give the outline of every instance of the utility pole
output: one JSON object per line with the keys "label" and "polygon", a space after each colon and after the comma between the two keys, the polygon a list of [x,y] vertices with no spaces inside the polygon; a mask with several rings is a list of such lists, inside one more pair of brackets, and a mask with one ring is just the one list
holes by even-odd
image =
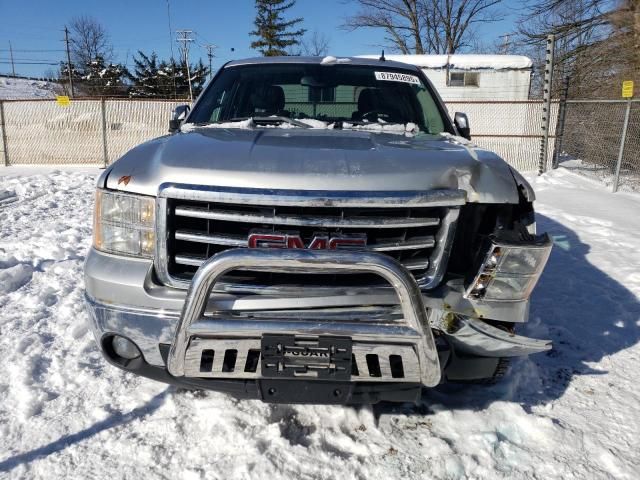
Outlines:
{"label": "utility pole", "polygon": [[548,150],[551,109],[551,103],[552,87],[554,64],[555,42],[555,35],[548,35],[546,42],[546,53],[543,90],[543,101],[542,134],[539,165],[538,172],[539,175],[547,171]]}
{"label": "utility pole", "polygon": [[209,60],[209,77],[211,80],[212,76],[212,59],[215,57],[214,52],[217,47],[218,49],[217,45],[212,44],[208,44],[203,46],[207,49],[207,53]]}
{"label": "utility pole", "polygon": [[195,41],[189,36],[194,32],[190,30],[177,30],[176,32],[178,35],[177,42],[182,44],[181,48],[186,69],[189,88],[189,92],[190,102],[193,102],[193,96],[192,85],[189,66],[189,60],[188,56],[189,52],[189,42]]}
{"label": "utility pole", "polygon": [[71,98],[74,98],[74,88],[73,83],[72,66],[70,56],[69,40],[68,35],[69,31],[66,25],[64,30],[65,34],[66,51],[68,64],[67,63],[68,69],[68,75],[70,87],[70,94]]}
{"label": "utility pole", "polygon": [[502,43],[500,49],[500,53],[504,55],[508,54],[511,46],[511,39],[512,33],[507,33],[509,34],[502,35],[498,37],[502,39]]}
{"label": "utility pole", "polygon": [[10,59],[11,59],[12,71],[14,78],[16,75],[15,70],[15,66],[14,61],[12,47],[11,41],[9,41]]}
{"label": "utility pole", "polygon": [[169,33],[170,41],[171,63],[172,72],[172,76],[174,95],[174,99],[177,98],[177,92],[175,70],[175,59],[173,45],[173,34],[171,26],[170,1],[171,0],[167,0],[167,13]]}

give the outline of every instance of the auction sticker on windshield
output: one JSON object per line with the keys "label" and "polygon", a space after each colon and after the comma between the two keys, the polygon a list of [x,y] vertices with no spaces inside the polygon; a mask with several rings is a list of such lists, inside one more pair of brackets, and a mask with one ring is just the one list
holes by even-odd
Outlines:
{"label": "auction sticker on windshield", "polygon": [[388,81],[393,81],[413,84],[420,85],[420,81],[418,77],[413,75],[391,72],[381,72],[375,71],[375,77],[377,80]]}

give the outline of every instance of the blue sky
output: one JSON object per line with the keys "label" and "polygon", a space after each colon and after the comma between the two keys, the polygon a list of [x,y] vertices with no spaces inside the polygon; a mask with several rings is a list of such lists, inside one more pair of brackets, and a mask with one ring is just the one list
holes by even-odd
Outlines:
{"label": "blue sky", "polygon": [[[156,51],[161,58],[170,58],[169,30],[167,16],[167,0],[112,0],[101,2],[86,0],[61,0],[56,2],[40,0],[0,0],[0,73],[10,73],[9,54],[9,40],[13,46],[17,74],[36,76],[55,66],[22,64],[29,62],[58,62],[64,59],[63,27],[75,15],[90,15],[99,20],[109,32],[117,61],[132,63],[132,57],[138,49],[148,52]],[[189,29],[196,32],[196,40],[191,50],[191,58],[206,60],[206,51],[200,45],[211,43],[218,45],[214,68],[231,59],[257,55],[250,47],[255,9],[253,0],[170,0],[172,29]],[[384,44],[383,33],[377,30],[346,31],[340,27],[346,16],[354,13],[357,8],[354,3],[343,0],[298,0],[296,5],[289,11],[291,16],[304,17],[304,27],[310,32],[317,30],[330,37],[331,53],[338,55],[353,55],[379,52],[379,44]],[[498,37],[513,30],[519,4],[518,0],[505,0],[503,10],[505,20],[483,26],[478,33],[482,41],[489,45]]]}

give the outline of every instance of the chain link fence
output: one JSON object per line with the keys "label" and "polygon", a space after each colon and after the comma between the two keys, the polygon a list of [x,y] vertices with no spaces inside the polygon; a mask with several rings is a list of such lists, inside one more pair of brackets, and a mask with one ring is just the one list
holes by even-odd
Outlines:
{"label": "chain link fence", "polygon": [[105,165],[114,161],[127,151],[140,143],[167,133],[170,114],[174,107],[182,102],[177,101],[131,100],[74,100],[67,107],[50,100],[27,101],[0,101],[0,127],[2,131],[2,157],[5,165],[47,164],[90,165]]}
{"label": "chain link fence", "polygon": [[[563,105],[559,123],[558,148],[555,153],[554,166],[560,166],[585,176],[596,179],[610,186],[615,191],[619,189],[634,191],[640,191],[640,100],[569,100]],[[625,119],[628,108],[629,112],[623,154],[620,158],[622,140],[625,129]],[[618,181],[616,174],[619,170]]]}
{"label": "chain link fence", "polygon": [[[468,101],[464,102],[450,101],[445,104],[452,119],[455,112],[465,112],[468,116],[470,123],[473,142],[479,146],[495,152],[513,166],[520,171],[535,171],[539,168],[541,144],[543,128],[544,101]],[[547,170],[555,145],[555,133],[559,102],[552,102],[551,107],[549,141],[546,164],[542,169]]]}
{"label": "chain link fence", "polygon": [[[42,164],[106,165],[114,161],[130,149],[144,141],[166,134],[171,112],[180,101],[140,100],[73,100],[69,106],[62,106],[53,101],[0,101],[0,126],[3,135],[1,160],[7,165]],[[457,101],[446,103],[452,117],[458,111],[467,113],[471,127],[473,142],[482,147],[496,152],[509,163],[521,171],[534,171],[538,169],[542,134],[542,120],[544,104],[540,101]],[[558,102],[552,105],[551,125],[555,128]],[[553,152],[555,131],[551,128],[549,152]]]}

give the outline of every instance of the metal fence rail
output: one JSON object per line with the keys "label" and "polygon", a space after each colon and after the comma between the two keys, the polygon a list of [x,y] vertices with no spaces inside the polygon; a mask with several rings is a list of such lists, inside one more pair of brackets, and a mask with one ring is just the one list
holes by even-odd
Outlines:
{"label": "metal fence rail", "polygon": [[[61,106],[53,100],[21,101],[0,101],[0,127],[3,139],[1,161],[8,165],[43,164],[107,165],[135,146],[147,140],[166,134],[171,111],[181,101],[110,99],[73,100],[69,106]],[[535,171],[538,167],[542,129],[543,101],[473,101],[465,102],[453,101],[446,103],[451,115],[457,111],[466,112],[470,120],[474,142],[484,148],[495,151],[513,166],[522,171]],[[558,110],[556,101],[552,109],[552,127],[556,124],[555,118]],[[553,151],[555,133],[552,128],[549,151]]]}
{"label": "metal fence rail", "polygon": [[[563,127],[559,134],[555,163],[580,174],[597,179],[612,187],[615,192],[618,188],[640,191],[640,100],[568,100],[565,106]],[[626,108],[629,112],[623,155],[618,163],[624,133]],[[616,172],[619,167],[619,181],[616,181]]]}

